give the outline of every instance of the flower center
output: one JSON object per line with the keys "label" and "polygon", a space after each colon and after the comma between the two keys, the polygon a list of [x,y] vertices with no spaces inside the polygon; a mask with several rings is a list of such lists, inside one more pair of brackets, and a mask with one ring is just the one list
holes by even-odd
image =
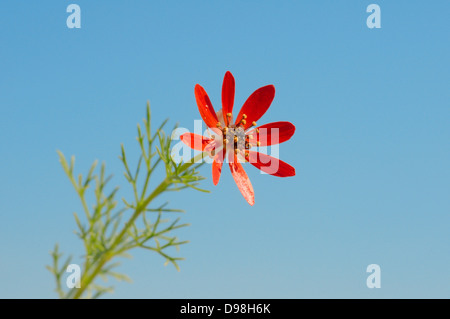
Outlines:
{"label": "flower center", "polygon": [[[217,123],[217,127],[222,131],[223,141],[223,147],[225,151],[234,151],[236,155],[240,153],[244,156],[246,150],[250,149],[253,145],[250,142],[254,137],[245,133],[245,126],[247,122],[247,115],[243,114],[241,119],[239,123],[235,125],[231,123],[232,113],[227,113],[228,122],[230,123],[228,126],[224,127],[219,123]],[[252,126],[256,126],[256,121],[252,121]]]}

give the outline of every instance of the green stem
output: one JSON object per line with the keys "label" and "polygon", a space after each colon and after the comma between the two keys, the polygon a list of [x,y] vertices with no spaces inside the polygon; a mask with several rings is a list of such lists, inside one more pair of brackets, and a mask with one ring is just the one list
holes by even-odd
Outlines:
{"label": "green stem", "polygon": [[146,208],[149,203],[160,194],[168,187],[170,183],[167,177],[152,193],[145,201],[145,202],[138,206],[133,214],[127,222],[122,230],[116,238],[108,251],[102,255],[93,271],[89,274],[83,277],[81,281],[81,286],[76,292],[72,298],[77,299],[83,294],[85,290],[98,274],[106,263],[114,256],[114,251],[115,247],[119,244],[124,236],[127,232],[129,228],[133,225],[136,219]]}
{"label": "green stem", "polygon": [[205,153],[208,153],[206,152],[202,152],[191,159],[191,161],[186,163],[182,165],[180,169],[180,173],[188,169],[189,167],[198,162],[198,161],[203,159]]}
{"label": "green stem", "polygon": [[[109,249],[103,254],[97,262],[90,264],[90,267],[85,269],[85,274],[82,278],[81,283],[81,287],[79,288],[73,293],[74,289],[67,294],[68,298],[72,297],[76,299],[80,298],[87,288],[94,280],[106,263],[112,259],[116,253],[115,248],[119,245],[129,229],[134,223],[137,218],[145,211],[150,202],[167,189],[172,184],[171,177],[173,176],[169,176],[164,179],[152,193],[147,197],[143,203],[136,207],[135,211],[133,214],[124,226],[122,230],[116,238]],[[200,153],[191,160],[192,161],[181,166],[179,173],[181,173],[185,171],[198,161],[202,159],[204,154]],[[92,271],[89,269],[95,265]]]}

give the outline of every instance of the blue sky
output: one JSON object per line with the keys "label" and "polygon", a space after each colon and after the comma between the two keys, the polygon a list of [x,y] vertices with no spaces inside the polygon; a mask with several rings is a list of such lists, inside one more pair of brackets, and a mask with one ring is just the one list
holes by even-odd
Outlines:
{"label": "blue sky", "polygon": [[[181,219],[192,225],[177,234],[191,242],[181,248],[179,255],[186,258],[178,272],[154,254],[136,251],[132,260],[125,260],[121,269],[133,279],[133,284],[118,283],[113,297],[122,298],[449,298],[450,154],[450,58],[450,1],[376,1],[381,9],[381,30],[366,27],[368,1],[132,1],[76,1],[81,8],[81,29],[67,29],[66,22],[68,1],[25,2],[3,1],[0,5],[0,217],[0,298],[55,298],[53,279],[44,266],[50,262],[49,252],[57,241],[65,253],[82,254],[81,243],[72,232],[75,228],[72,211],[82,211],[76,195],[59,164],[56,150],[76,157],[77,172],[85,173],[95,158],[105,162],[115,184],[127,188],[118,156],[123,142],[133,158],[137,158],[136,125],[145,115],[145,101],[150,100],[155,125],[169,116],[171,123],[193,130],[194,119],[200,119],[194,97],[195,83],[203,85],[218,110],[223,75],[228,69],[236,76],[236,111],[254,90],[269,83],[276,86],[275,100],[260,122],[291,121],[298,128],[293,138],[280,146],[280,158],[297,168],[295,178],[279,178],[261,174],[253,167],[245,167],[255,188],[256,204],[251,208],[241,196],[227,168],[218,186],[213,186],[209,166],[202,169],[209,195],[189,190],[171,195],[171,205],[188,211]],[[376,263],[381,267],[381,289],[368,289],[366,266]],[[225,198],[233,201],[231,207],[225,205]]]}

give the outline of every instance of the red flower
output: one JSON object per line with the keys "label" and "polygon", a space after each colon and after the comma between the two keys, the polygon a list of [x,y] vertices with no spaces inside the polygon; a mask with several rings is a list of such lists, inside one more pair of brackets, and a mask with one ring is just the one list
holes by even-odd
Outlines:
{"label": "red flower", "polygon": [[207,152],[214,158],[212,166],[212,174],[214,186],[218,184],[226,153],[232,175],[241,193],[250,205],[254,205],[254,190],[241,162],[249,162],[260,170],[272,175],[282,177],[295,176],[295,170],[292,166],[274,157],[250,150],[253,147],[274,145],[289,140],[295,131],[295,126],[289,122],[275,122],[256,127],[256,123],[270,107],[275,95],[275,87],[271,85],[264,86],[255,91],[245,102],[233,123],[233,109],[235,90],[235,79],[229,70],[225,75],[222,88],[222,109],[216,113],[204,88],[198,84],[195,87],[195,95],[200,114],[205,123],[214,133],[210,138],[191,133],[186,133],[181,136],[181,140],[190,147],[196,150]]}

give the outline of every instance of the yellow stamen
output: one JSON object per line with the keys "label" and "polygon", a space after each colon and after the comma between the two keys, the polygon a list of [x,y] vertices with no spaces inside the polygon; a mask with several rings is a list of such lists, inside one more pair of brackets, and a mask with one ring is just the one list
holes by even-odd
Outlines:
{"label": "yellow stamen", "polygon": [[216,127],[219,128],[221,127],[221,123],[219,122],[217,122]]}
{"label": "yellow stamen", "polygon": [[259,134],[259,129],[256,129],[256,133]]}
{"label": "yellow stamen", "polygon": [[252,126],[256,126],[257,125],[256,121],[253,121],[252,124]]}
{"label": "yellow stamen", "polygon": [[259,148],[260,144],[260,141],[257,141],[257,145]]}
{"label": "yellow stamen", "polygon": [[227,113],[227,115],[226,113],[227,117],[232,117],[232,113]]}
{"label": "yellow stamen", "polygon": [[236,136],[234,136],[234,142],[237,142],[238,141],[238,137]]}
{"label": "yellow stamen", "polygon": [[239,151],[238,149],[235,149],[235,153],[236,155],[240,152]]}
{"label": "yellow stamen", "polygon": [[224,143],[227,144],[229,143],[229,140],[228,139],[224,139]]}
{"label": "yellow stamen", "polygon": [[246,120],[242,119],[244,120],[241,120],[241,123],[244,125],[246,125]]}
{"label": "yellow stamen", "polygon": [[246,113],[245,115],[244,113],[242,116],[243,119],[246,119],[247,117]]}

